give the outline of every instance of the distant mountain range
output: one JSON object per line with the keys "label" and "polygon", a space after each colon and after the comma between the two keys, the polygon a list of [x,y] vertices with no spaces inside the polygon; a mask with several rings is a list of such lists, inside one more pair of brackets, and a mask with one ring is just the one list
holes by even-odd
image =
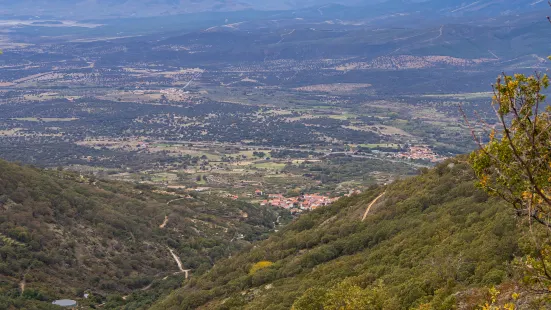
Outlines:
{"label": "distant mountain range", "polygon": [[547,5],[545,1],[541,0],[530,1],[524,0],[381,0],[274,0],[267,1],[263,0],[76,0],[0,0],[0,16],[19,15],[24,15],[28,16],[37,15],[41,16],[83,18],[149,16],[170,15],[201,12],[216,12],[250,10],[296,10],[308,8],[320,9],[333,4],[349,6],[369,7],[381,14],[390,13],[424,12],[429,17],[450,15],[455,16],[484,15],[494,16],[501,15],[510,15],[532,10],[545,9]]}

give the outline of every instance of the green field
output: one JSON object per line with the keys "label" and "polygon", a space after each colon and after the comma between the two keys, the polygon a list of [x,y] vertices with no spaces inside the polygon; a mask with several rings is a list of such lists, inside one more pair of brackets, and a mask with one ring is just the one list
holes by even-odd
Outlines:
{"label": "green field", "polygon": [[285,163],[267,162],[263,163],[256,163],[251,166],[261,169],[270,169],[279,170],[283,169],[286,165]]}

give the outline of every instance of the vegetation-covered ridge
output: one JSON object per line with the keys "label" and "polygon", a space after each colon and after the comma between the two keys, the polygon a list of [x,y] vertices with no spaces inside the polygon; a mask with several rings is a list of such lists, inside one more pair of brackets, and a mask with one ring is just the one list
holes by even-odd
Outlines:
{"label": "vegetation-covered ridge", "polygon": [[250,250],[219,263],[203,276],[189,280],[185,285],[154,306],[153,309],[297,309],[409,309],[413,308],[436,309],[472,309],[483,303],[488,287],[504,283],[513,285],[511,261],[522,254],[524,248],[519,240],[521,234],[513,213],[500,201],[489,196],[474,186],[474,175],[464,157],[447,161],[431,170],[423,170],[419,176],[395,182],[385,187],[374,187],[362,194],[342,199],[330,206],[319,209],[302,217]]}
{"label": "vegetation-covered ridge", "polygon": [[[190,269],[193,276],[203,273],[220,258],[227,257],[233,252],[264,236],[272,228],[277,216],[275,212],[245,203],[199,195],[157,190],[148,186],[91,179],[72,172],[57,170],[44,170],[16,165],[0,160],[0,309],[48,309],[54,299],[66,298],[77,299],[82,306],[104,304],[103,309],[135,309],[144,308],[162,293],[178,287],[186,276],[179,267],[175,257],[180,258],[183,269]],[[84,293],[90,294],[88,299],[83,298]]]}

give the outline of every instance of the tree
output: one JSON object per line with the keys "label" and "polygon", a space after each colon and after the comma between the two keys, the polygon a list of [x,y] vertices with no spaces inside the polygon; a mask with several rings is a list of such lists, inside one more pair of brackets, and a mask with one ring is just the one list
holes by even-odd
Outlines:
{"label": "tree", "polygon": [[254,151],[253,154],[253,156],[260,158],[262,158],[266,156],[267,155],[263,152],[262,151],[258,152]]}
{"label": "tree", "polygon": [[387,291],[382,282],[376,284],[365,289],[355,284],[353,279],[350,278],[341,282],[331,289],[327,289],[316,287],[308,289],[301,297],[297,299],[293,305],[292,310],[347,310],[362,309],[383,310],[398,309],[399,307],[396,299]]}
{"label": "tree", "polygon": [[273,262],[269,261],[259,261],[252,266],[249,271],[249,274],[253,275],[254,274],[259,270],[267,268],[273,265]]}
{"label": "tree", "polygon": [[504,75],[499,78],[494,88],[493,106],[499,122],[500,129],[485,127],[488,132],[489,143],[483,145],[481,139],[475,136],[479,144],[479,149],[471,154],[470,161],[479,180],[479,185],[490,193],[499,196],[512,205],[519,215],[526,215],[532,220],[551,228],[551,107],[542,107],[546,97],[541,92],[549,86],[549,79],[547,75],[526,76],[518,74],[513,77]]}
{"label": "tree", "polygon": [[510,76],[504,74],[498,78],[494,88],[493,105],[498,121],[497,125],[491,126],[481,121],[478,127],[487,134],[487,141],[485,145],[480,135],[476,133],[476,128],[470,125],[473,135],[480,148],[471,154],[469,160],[478,179],[478,185],[489,193],[500,197],[511,205],[518,215],[544,228],[548,233],[542,232],[536,228],[531,230],[534,249],[532,254],[520,260],[528,283],[545,297],[551,290],[551,240],[549,236],[551,229],[551,107],[545,105],[546,96],[541,93],[549,87],[549,79],[547,75],[526,76],[521,74]]}

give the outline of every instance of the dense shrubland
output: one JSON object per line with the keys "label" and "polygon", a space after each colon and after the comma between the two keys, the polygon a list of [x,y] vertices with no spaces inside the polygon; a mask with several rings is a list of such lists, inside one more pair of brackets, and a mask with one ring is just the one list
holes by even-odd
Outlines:
{"label": "dense shrubland", "polygon": [[[426,170],[419,176],[396,182],[384,188],[374,187],[363,194],[340,200],[332,205],[303,216],[283,230],[250,250],[218,264],[204,276],[190,280],[181,288],[157,305],[154,309],[289,309],[292,305],[296,309],[338,309],[339,302],[361,302],[349,309],[360,309],[367,304],[377,305],[372,309],[406,309],[428,305],[435,309],[450,309],[454,304],[467,303],[472,307],[483,300],[485,289],[511,279],[514,271],[510,264],[513,259],[524,254],[523,249],[519,244],[522,229],[515,220],[514,213],[506,208],[498,199],[492,198],[474,186],[474,175],[463,157],[442,164],[432,170]],[[383,191],[387,192],[362,223],[361,219],[367,205]],[[274,264],[251,274],[249,269],[260,261],[270,261]]]}
{"label": "dense shrubland", "polygon": [[[178,271],[176,263],[171,256],[168,248],[174,249],[185,267],[191,269],[194,276],[203,273],[221,258],[227,257],[235,250],[244,248],[252,241],[264,238],[271,228],[277,216],[274,211],[239,202],[195,195],[166,204],[181,194],[159,191],[149,186],[97,180],[69,172],[58,170],[43,171],[32,167],[23,167],[0,160],[0,308],[5,309],[13,306],[32,310],[33,304],[44,305],[56,298],[81,298],[84,291],[91,293],[93,298],[85,302],[92,304],[109,301],[105,306],[118,309],[124,305],[131,309],[142,308],[166,291],[179,287],[184,275],[171,276],[165,281],[160,280]],[[168,223],[163,230],[159,226],[168,215]],[[138,291],[153,283],[151,291]],[[126,302],[120,298],[124,295],[130,295]]]}

